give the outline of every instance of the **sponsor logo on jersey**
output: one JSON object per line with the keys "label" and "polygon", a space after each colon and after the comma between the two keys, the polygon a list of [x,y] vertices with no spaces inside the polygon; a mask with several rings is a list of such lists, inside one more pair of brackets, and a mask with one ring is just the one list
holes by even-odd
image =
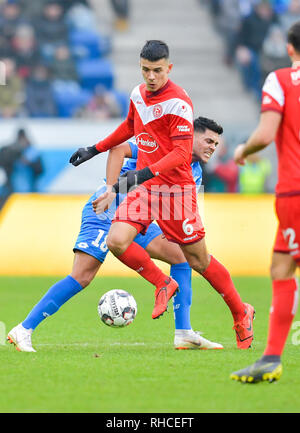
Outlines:
{"label": "sponsor logo on jersey", "polygon": [[192,240],[198,237],[198,234],[195,234],[195,235],[188,237],[186,237],[182,240],[187,241]]}
{"label": "sponsor logo on jersey", "polygon": [[291,76],[292,82],[294,85],[299,85],[300,83],[300,70],[295,71],[291,72]]}
{"label": "sponsor logo on jersey", "polygon": [[80,242],[78,245],[78,247],[83,248],[88,248],[88,244],[85,242]]}
{"label": "sponsor logo on jersey", "polygon": [[190,127],[187,125],[178,125],[177,128],[179,132],[190,132]]}
{"label": "sponsor logo on jersey", "polygon": [[267,95],[265,95],[263,99],[262,104],[265,105],[272,103],[272,99]]}
{"label": "sponsor logo on jersey", "polygon": [[142,152],[151,153],[157,150],[159,146],[151,135],[147,133],[142,133],[137,136],[136,137],[136,143],[138,147]]}
{"label": "sponsor logo on jersey", "polygon": [[153,108],[153,116],[156,118],[158,118],[162,116],[162,112],[163,112],[162,106],[158,104],[159,105],[155,105]]}

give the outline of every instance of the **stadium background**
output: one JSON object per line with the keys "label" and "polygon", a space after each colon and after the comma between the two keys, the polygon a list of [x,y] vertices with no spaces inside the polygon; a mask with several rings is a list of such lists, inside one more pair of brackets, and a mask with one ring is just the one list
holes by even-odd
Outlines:
{"label": "stadium background", "polygon": [[[243,20],[250,16],[256,3],[268,3],[276,17],[267,19],[258,57],[261,62],[262,77],[266,72],[266,57],[270,68],[279,62],[288,65],[286,57],[278,48],[275,58],[268,58],[268,45],[272,43],[273,31],[284,30],[285,22],[300,18],[300,5],[298,1],[248,1],[188,0],[188,8],[185,2],[170,0],[158,1],[134,0],[123,3],[123,10],[115,10],[112,2],[105,0],[57,1],[62,7],[63,15],[56,25],[60,30],[53,34],[51,24],[43,33],[42,8],[49,2],[44,0],[34,7],[26,1],[1,0],[2,18],[1,54],[3,63],[9,58],[15,61],[15,77],[19,78],[18,102],[10,112],[1,107],[1,146],[5,147],[15,142],[16,133],[20,128],[25,130],[34,149],[41,157],[43,171],[33,186],[28,180],[28,168],[16,161],[11,175],[12,191],[0,214],[0,236],[1,242],[0,275],[63,275],[69,272],[72,264],[72,249],[80,224],[81,208],[87,198],[96,188],[105,174],[106,155],[101,155],[75,169],[68,162],[70,155],[79,147],[93,144],[114,129],[127,113],[129,91],[141,80],[138,64],[139,50],[147,39],[163,39],[169,44],[174,67],[170,78],[185,88],[193,99],[195,114],[214,118],[224,126],[224,140],[217,154],[204,170],[205,199],[200,198],[207,234],[208,246],[224,263],[234,275],[268,275],[270,249],[276,228],[272,193],[276,180],[276,159],[273,145],[261,153],[263,158],[270,163],[271,170],[257,195],[241,193],[240,174],[237,168],[233,169],[231,160],[234,147],[246,138],[258,120],[259,108],[254,87],[244,82],[241,65],[235,55],[238,42],[232,47],[228,41],[238,41]],[[47,69],[47,92],[41,94],[33,109],[31,104],[40,89],[34,86],[36,68],[41,65]],[[2,203],[8,197],[5,167],[1,166],[0,177]],[[103,268],[104,275],[116,274],[115,260],[110,254]],[[133,275],[132,271],[118,264],[117,273],[121,275]],[[27,52],[19,39],[35,38]],[[2,93],[11,86],[12,77],[6,76],[6,86],[1,86]],[[63,45],[70,53],[62,59],[58,52]],[[277,46],[281,43],[277,33]],[[49,109],[49,97],[53,101]]]}

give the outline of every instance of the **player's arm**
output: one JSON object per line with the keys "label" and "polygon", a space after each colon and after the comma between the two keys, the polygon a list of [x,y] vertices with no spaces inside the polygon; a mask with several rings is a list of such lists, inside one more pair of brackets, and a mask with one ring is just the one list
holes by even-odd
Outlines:
{"label": "player's arm", "polygon": [[192,147],[192,136],[185,139],[173,139],[173,150],[166,155],[155,163],[149,166],[151,172],[155,174],[156,176],[162,173],[164,173],[177,167],[187,161],[190,156],[190,150]]}
{"label": "player's arm", "polygon": [[140,185],[150,179],[173,169],[181,165],[186,161],[191,162],[190,160],[193,143],[193,114],[192,107],[182,101],[173,106],[173,111],[175,112],[170,115],[169,128],[169,136],[173,144],[172,150],[158,161],[140,170],[127,171],[124,175],[125,179],[120,178],[114,187],[117,192],[121,190],[123,192],[128,191],[134,186]]}
{"label": "player's arm", "polygon": [[107,186],[112,186],[118,180],[125,158],[132,158],[132,150],[128,141],[121,144],[110,149],[107,160],[106,169],[106,182]]}
{"label": "player's arm", "polygon": [[71,157],[69,161],[72,165],[77,166],[84,162],[101,153],[105,152],[110,149],[130,139],[134,134],[133,107],[132,108],[132,101],[130,104],[129,112],[126,119],[124,120],[114,132],[104,139],[95,144],[95,145],[84,148],[79,148]]}
{"label": "player's arm", "polygon": [[282,118],[282,114],[276,111],[265,111],[261,114],[259,123],[257,127],[246,142],[237,146],[234,153],[234,160],[237,164],[244,165],[245,163],[245,159],[247,156],[257,152],[263,149],[275,140],[276,135]]}
{"label": "player's arm", "polygon": [[187,160],[191,153],[187,150],[192,146],[188,146],[186,140],[174,140],[174,149],[158,161],[148,167],[138,170],[130,170],[120,177],[119,179],[113,186],[115,192],[120,192],[124,193],[128,192],[131,188],[139,185],[154,177],[166,172],[182,164]]}
{"label": "player's arm", "polygon": [[99,197],[92,202],[93,209],[96,214],[100,214],[109,208],[116,196],[116,193],[112,189],[114,184],[118,179],[120,175],[121,169],[124,163],[124,158],[132,158],[132,150],[130,145],[127,141],[121,144],[110,149],[107,160],[106,169],[106,179],[107,191],[99,196]]}

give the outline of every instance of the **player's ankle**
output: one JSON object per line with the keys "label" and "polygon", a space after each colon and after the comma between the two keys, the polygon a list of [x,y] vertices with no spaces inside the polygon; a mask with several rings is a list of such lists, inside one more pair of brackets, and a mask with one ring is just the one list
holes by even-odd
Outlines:
{"label": "player's ankle", "polygon": [[280,359],[280,355],[263,355],[260,360],[260,361],[265,362],[280,362],[281,358]]}
{"label": "player's ankle", "polygon": [[192,328],[188,329],[175,329],[175,335],[178,336],[186,335],[192,333],[193,333],[193,332]]}

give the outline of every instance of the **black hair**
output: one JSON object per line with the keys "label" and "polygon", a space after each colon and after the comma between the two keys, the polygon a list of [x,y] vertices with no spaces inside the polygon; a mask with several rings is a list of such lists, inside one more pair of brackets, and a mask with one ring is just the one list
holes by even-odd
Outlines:
{"label": "black hair", "polygon": [[293,46],[296,51],[300,53],[300,21],[298,21],[292,25],[289,30],[287,36],[287,41]]}
{"label": "black hair", "polygon": [[203,133],[208,129],[221,135],[223,132],[223,127],[215,122],[214,120],[199,116],[199,117],[194,120],[194,131]]}
{"label": "black hair", "polygon": [[168,46],[165,42],[158,40],[148,40],[142,49],[140,53],[140,58],[146,59],[147,60],[153,62],[163,59],[168,59],[169,57],[169,50]]}
{"label": "black hair", "polygon": [[17,132],[17,136],[20,137],[26,137],[26,132],[24,128],[19,128]]}

